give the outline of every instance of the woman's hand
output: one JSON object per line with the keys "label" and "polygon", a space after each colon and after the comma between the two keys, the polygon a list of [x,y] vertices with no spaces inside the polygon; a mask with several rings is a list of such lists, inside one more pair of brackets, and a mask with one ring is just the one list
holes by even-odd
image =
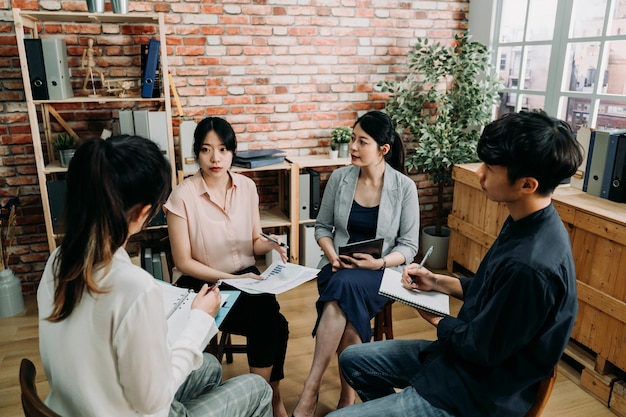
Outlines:
{"label": "woman's hand", "polygon": [[345,268],[357,268],[375,270],[379,270],[383,264],[380,258],[374,258],[371,254],[361,253],[354,253],[353,256],[343,255],[339,255],[339,259],[345,266]]}
{"label": "woman's hand", "polygon": [[209,284],[204,284],[196,296],[191,306],[192,309],[198,309],[214,317],[216,316],[220,308],[221,304],[221,298],[220,294],[219,289],[216,284],[210,287],[209,288]]}
{"label": "woman's hand", "polygon": [[260,275],[250,272],[245,273],[240,275],[232,275],[227,279],[235,279],[246,278],[250,278],[258,280],[263,280],[264,278]]}

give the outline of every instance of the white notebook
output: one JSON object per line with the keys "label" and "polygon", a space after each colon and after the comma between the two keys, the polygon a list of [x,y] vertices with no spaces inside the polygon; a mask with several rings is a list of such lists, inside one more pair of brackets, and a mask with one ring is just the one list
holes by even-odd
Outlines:
{"label": "white notebook", "polygon": [[[168,326],[168,338],[172,344],[176,341],[186,324],[191,310],[191,305],[197,294],[196,292],[185,288],[177,287],[163,281],[156,280],[157,284],[161,284],[163,299]],[[220,326],[227,312],[226,310],[223,315],[218,314],[215,319],[218,327]],[[223,308],[227,303],[229,294],[220,293],[222,306]]]}
{"label": "white notebook", "polygon": [[440,316],[446,316],[450,314],[449,301],[449,295],[434,291],[416,291],[408,290],[402,286],[401,280],[402,274],[394,270],[387,268],[384,273],[379,291],[380,294],[413,307],[427,311]]}

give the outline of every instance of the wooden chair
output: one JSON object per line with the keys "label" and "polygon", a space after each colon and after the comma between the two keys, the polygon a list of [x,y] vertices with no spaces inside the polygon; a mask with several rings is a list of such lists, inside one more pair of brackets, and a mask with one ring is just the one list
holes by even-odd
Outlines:
{"label": "wooden chair", "polygon": [[394,300],[389,300],[385,305],[383,309],[375,317],[374,322],[373,337],[375,341],[379,341],[384,339],[389,340],[393,339],[392,311],[392,305],[394,302]]}
{"label": "wooden chair", "polygon": [[538,394],[534,404],[530,410],[526,413],[525,417],[540,417],[543,411],[546,406],[556,381],[558,373],[558,363],[553,369],[552,373],[541,382],[539,388]]}
{"label": "wooden chair", "polygon": [[[221,335],[214,336],[205,350],[205,351],[214,355],[222,363],[223,356],[226,355],[226,362],[230,364],[233,362],[233,353],[247,353],[247,344],[232,344],[231,334],[227,332],[221,332]],[[217,341],[219,336],[219,342]]]}
{"label": "wooden chair", "polygon": [[35,383],[36,371],[34,364],[28,359],[23,358],[20,367],[19,376],[21,391],[21,399],[25,417],[61,417],[46,406],[45,404],[38,395]]}

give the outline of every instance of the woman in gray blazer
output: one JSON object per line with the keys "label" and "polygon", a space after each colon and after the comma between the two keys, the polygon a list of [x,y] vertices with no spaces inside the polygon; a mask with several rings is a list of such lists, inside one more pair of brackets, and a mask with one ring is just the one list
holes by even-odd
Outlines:
{"label": "woman in gray blazer", "polygon": [[[397,267],[412,262],[418,250],[419,210],[416,185],[405,173],[403,144],[390,117],[379,111],[370,111],[355,121],[350,149],[352,165],[334,171],[327,184],[315,226],[315,237],[324,254],[319,266],[321,271],[317,279],[320,296],[316,304],[318,316],[313,333],[316,339],[313,363],[293,416],[309,416],[314,415],[322,377],[333,355],[339,354],[349,345],[368,342],[372,336],[370,321],[385,305],[387,298],[377,294],[385,267]],[[384,238],[382,258],[375,258],[368,254],[338,255],[338,248],[346,244],[374,238]],[[342,378],[338,409],[355,403],[356,394]]]}

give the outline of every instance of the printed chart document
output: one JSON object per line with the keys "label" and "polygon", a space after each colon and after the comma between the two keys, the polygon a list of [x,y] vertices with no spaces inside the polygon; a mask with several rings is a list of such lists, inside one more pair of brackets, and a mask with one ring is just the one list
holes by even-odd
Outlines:
{"label": "printed chart document", "polygon": [[[185,288],[177,287],[163,281],[156,280],[157,283],[161,284],[163,299],[168,326],[168,339],[172,345],[176,340],[184,328],[190,312],[192,303],[197,293],[191,290]],[[221,299],[221,307],[215,319],[216,325],[219,328],[230,309],[238,297],[240,293],[239,291],[220,291]]]}
{"label": "printed chart document", "polygon": [[421,309],[440,316],[446,316],[450,314],[449,299],[449,295],[434,291],[417,291],[409,290],[403,287],[401,282],[402,274],[394,270],[387,268],[384,273],[379,291],[379,294],[416,308]]}
{"label": "printed chart document", "polygon": [[258,280],[251,278],[231,279],[225,280],[226,283],[243,291],[249,293],[262,293],[279,294],[296,287],[316,277],[320,270],[291,263],[283,263],[278,261],[273,263],[261,274],[263,280]]}

